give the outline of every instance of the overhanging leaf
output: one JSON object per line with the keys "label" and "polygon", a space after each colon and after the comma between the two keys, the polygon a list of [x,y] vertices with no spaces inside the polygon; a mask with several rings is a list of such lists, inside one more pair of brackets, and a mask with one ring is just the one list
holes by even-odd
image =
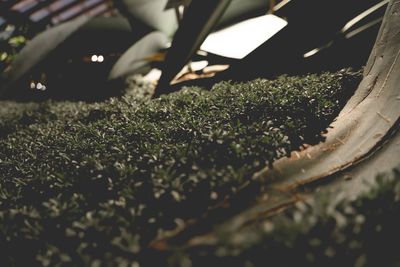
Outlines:
{"label": "overhanging leaf", "polygon": [[186,11],[181,25],[175,35],[170,49],[167,54],[165,63],[163,68],[163,72],[156,90],[156,94],[162,93],[163,87],[167,87],[169,83],[188,61],[193,54],[199,47],[218,21],[229,4],[232,0],[222,0],[218,1],[212,0],[196,0],[198,1],[193,1]]}
{"label": "overhanging leaf", "polygon": [[168,0],[115,0],[116,6],[120,11],[123,14],[128,18],[134,28],[138,22],[143,23],[149,26],[156,30],[164,32],[167,36],[172,36],[177,28],[177,21],[176,16],[174,10],[164,10]]}
{"label": "overhanging leaf", "polygon": [[52,28],[51,29],[41,33],[29,42],[16,57],[12,63],[9,71],[5,73],[5,78],[6,82],[0,90],[0,96],[16,81],[26,74],[36,65],[40,62],[52,51],[58,46],[67,38],[89,20],[89,18],[84,16]]}
{"label": "overhanging leaf", "polygon": [[109,76],[109,80],[117,79],[137,72],[137,71],[150,63],[149,57],[154,54],[158,52],[160,49],[165,48],[168,42],[168,38],[161,32],[154,32],[147,35],[140,40],[136,43],[123,54],[115,64],[111,70]]}

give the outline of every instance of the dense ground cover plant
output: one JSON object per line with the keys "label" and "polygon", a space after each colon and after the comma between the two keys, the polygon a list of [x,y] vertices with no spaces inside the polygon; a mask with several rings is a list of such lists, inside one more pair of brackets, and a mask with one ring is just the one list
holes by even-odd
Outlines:
{"label": "dense ground cover plant", "polygon": [[244,83],[223,82],[215,85],[211,91],[195,88],[189,88],[154,100],[129,96],[93,104],[65,102],[51,102],[23,104],[3,102],[0,129],[0,260],[7,265],[99,265],[100,263],[125,266],[129,263],[140,264],[148,257],[147,245],[163,231],[174,228],[184,220],[201,216],[205,211],[235,191],[259,169],[306,143],[314,144],[323,140],[321,134],[338,113],[359,81],[360,75],[346,71],[299,77],[282,76],[273,81],[259,79]]}
{"label": "dense ground cover plant", "polygon": [[178,266],[185,262],[192,262],[191,266],[288,266],[399,266],[400,258],[396,244],[400,235],[399,225],[400,221],[400,169],[396,168],[391,172],[379,175],[366,193],[357,199],[350,201],[335,194],[323,192],[317,195],[314,199],[300,203],[293,209],[271,219],[266,220],[258,225],[233,234],[219,233],[218,237],[219,243],[215,245],[199,247],[180,251],[169,260]]}

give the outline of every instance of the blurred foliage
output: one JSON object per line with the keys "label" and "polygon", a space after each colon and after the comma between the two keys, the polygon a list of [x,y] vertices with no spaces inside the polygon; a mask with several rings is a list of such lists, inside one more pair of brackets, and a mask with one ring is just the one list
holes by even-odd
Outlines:
{"label": "blurred foliage", "polygon": [[[2,102],[0,109],[0,261],[6,266],[101,266],[165,266],[164,256],[150,250],[147,245],[164,231],[174,229],[184,221],[199,218],[208,209],[235,192],[255,172],[306,143],[314,144],[324,140],[321,135],[342,108],[360,80],[360,73],[345,71],[298,77],[282,76],[272,81],[260,79],[243,83],[221,82],[210,91],[192,87],[157,99],[149,99],[150,94],[128,94],[124,97],[94,104],[65,102],[24,103]],[[140,84],[135,90],[151,88]],[[148,96],[141,99],[137,95]]]}
{"label": "blurred foliage", "polygon": [[5,69],[10,65],[14,58],[17,54],[25,45],[29,36],[29,26],[24,24],[17,26],[9,24],[4,29],[2,33],[4,37],[0,39],[0,73],[4,72]]}

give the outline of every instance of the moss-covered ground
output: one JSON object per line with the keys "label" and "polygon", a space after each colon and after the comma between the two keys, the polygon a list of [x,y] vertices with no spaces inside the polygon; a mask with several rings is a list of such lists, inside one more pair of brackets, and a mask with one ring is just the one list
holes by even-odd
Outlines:
{"label": "moss-covered ground", "polygon": [[[228,196],[235,193],[244,182],[248,181],[254,172],[305,144],[313,144],[323,141],[322,134],[341,109],[355,88],[360,77],[358,73],[342,71],[337,73],[327,73],[297,77],[282,76],[272,81],[258,80],[242,83],[223,82],[215,85],[211,91],[195,88],[187,88],[179,92],[151,100],[141,94],[132,94],[100,103],[53,102],[33,103],[1,102],[0,113],[0,260],[6,266],[62,265],[67,266],[130,266],[149,265],[148,260],[165,259],[170,256],[156,255],[147,245],[164,231],[173,229],[183,221],[199,218],[203,213]],[[173,264],[175,255],[163,263]],[[189,263],[184,256],[179,264]],[[206,250],[209,256],[215,253]],[[201,254],[193,254],[194,259]]]}

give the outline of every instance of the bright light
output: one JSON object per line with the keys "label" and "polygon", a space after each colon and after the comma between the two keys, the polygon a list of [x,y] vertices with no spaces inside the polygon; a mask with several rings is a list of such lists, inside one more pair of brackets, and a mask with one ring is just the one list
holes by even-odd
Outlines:
{"label": "bright light", "polygon": [[287,25],[286,21],[274,15],[269,14],[244,21],[218,31],[209,35],[202,45],[201,50],[223,56],[238,59],[242,59],[273,36]]}
{"label": "bright light", "polygon": [[43,86],[41,83],[37,83],[36,87],[38,90],[42,90]]}
{"label": "bright light", "polygon": [[190,68],[194,71],[199,71],[203,69],[208,66],[209,62],[205,60],[201,61],[199,61],[188,63],[190,64]]}
{"label": "bright light", "polygon": [[96,55],[92,55],[91,60],[93,62],[97,62],[98,60],[98,56]]}
{"label": "bright light", "polygon": [[304,58],[310,57],[314,55],[320,51],[320,49],[318,48],[316,48],[308,52],[303,55]]}
{"label": "bright light", "polygon": [[178,8],[179,12],[181,15],[182,16],[183,16],[185,9],[186,8],[182,5],[181,4]]}
{"label": "bright light", "polygon": [[205,60],[202,61],[190,62],[188,65],[184,66],[182,70],[176,75],[176,77],[180,77],[185,74],[189,73],[193,71],[194,72],[199,71],[203,69],[208,66],[209,62]]}
{"label": "bright light", "polygon": [[161,76],[162,73],[161,70],[154,68],[156,69],[153,69],[146,74],[143,78],[144,81],[151,82],[155,82],[159,80]]}
{"label": "bright light", "polygon": [[97,57],[97,61],[101,63],[102,62],[104,61],[104,57],[101,55],[100,55]]}
{"label": "bright light", "polygon": [[36,84],[33,82],[30,83],[30,88],[33,89],[37,88],[36,87]]}

